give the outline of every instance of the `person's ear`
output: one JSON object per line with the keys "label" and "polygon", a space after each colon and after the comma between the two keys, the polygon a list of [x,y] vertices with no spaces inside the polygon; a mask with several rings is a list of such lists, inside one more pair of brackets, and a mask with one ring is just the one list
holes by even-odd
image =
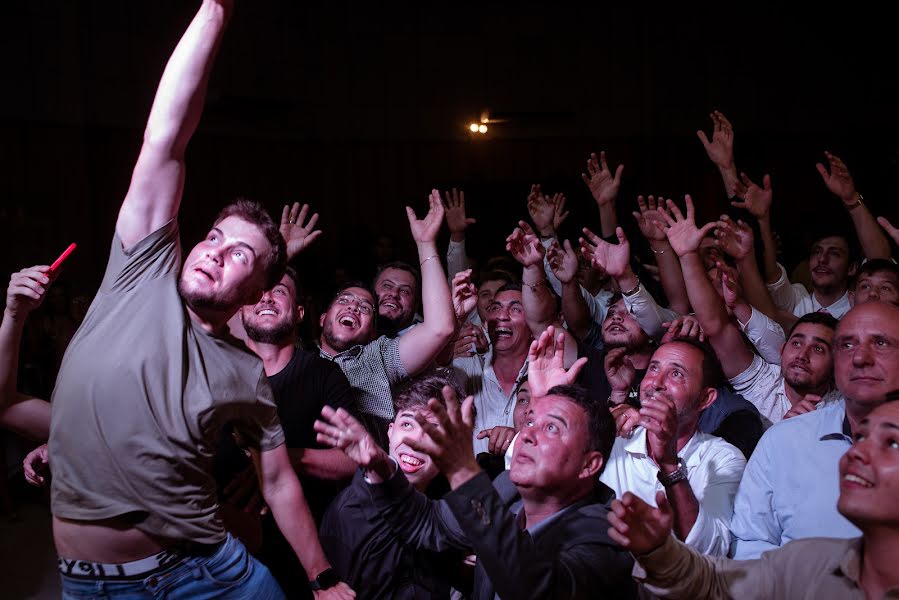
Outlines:
{"label": "person's ear", "polygon": [[298,324],[302,322],[305,314],[305,308],[301,305],[297,305],[296,308],[296,323]]}
{"label": "person's ear", "polygon": [[848,277],[854,277],[857,272],[859,268],[859,263],[857,262],[852,262],[850,265],[848,272]]}
{"label": "person's ear", "polygon": [[713,404],[716,399],[718,394],[717,389],[708,387],[701,390],[700,401],[698,407],[698,411],[700,412],[706,409]]}
{"label": "person's ear", "polygon": [[328,312],[327,310],[320,315],[319,326],[323,329],[324,325]]}
{"label": "person's ear", "polygon": [[579,474],[579,478],[584,479],[588,478],[593,479],[597,478],[601,470],[604,463],[603,455],[598,451],[592,450],[594,451],[589,451],[585,454],[584,461],[581,472]]}

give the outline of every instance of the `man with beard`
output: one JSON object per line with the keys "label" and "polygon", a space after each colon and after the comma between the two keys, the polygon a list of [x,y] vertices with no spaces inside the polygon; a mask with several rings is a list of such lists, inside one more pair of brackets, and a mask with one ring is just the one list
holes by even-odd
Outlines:
{"label": "man with beard", "polygon": [[[346,480],[352,477],[356,465],[341,452],[316,442],[313,426],[323,407],[342,408],[355,414],[353,394],[345,375],[335,364],[297,346],[297,327],[304,317],[304,307],[298,304],[298,276],[294,269],[287,267],[285,274],[275,286],[264,292],[258,303],[244,306],[239,313],[247,336],[246,345],[262,359],[284,433],[288,455],[305,491],[310,510],[317,523]],[[272,572],[288,596],[295,597],[308,593],[302,571],[269,511],[261,519],[262,546],[254,553]],[[230,447],[222,456],[232,472],[242,464],[243,454]],[[255,483],[255,473],[252,468],[239,475]],[[226,436],[224,442],[230,446],[231,436]]]}
{"label": "man with beard", "polygon": [[354,391],[356,407],[366,426],[376,439],[386,447],[386,427],[394,418],[392,387],[428,367],[454,334],[456,324],[449,286],[437,252],[435,240],[443,219],[443,207],[438,190],[432,190],[429,200],[429,212],[420,221],[410,207],[406,208],[411,232],[417,246],[422,278],[423,321],[401,337],[391,338],[383,335],[375,339],[378,314],[376,295],[362,283],[350,282],[339,290],[326,311],[321,315],[320,356],[336,363],[342,369]]}
{"label": "man with beard", "polygon": [[734,535],[734,557],[740,559],[755,558],[792,540],[811,537],[856,537],[859,530],[836,511],[838,488],[832,477],[840,458],[850,446],[861,423],[892,392],[899,389],[899,308],[885,302],[866,302],[850,310],[840,321],[833,336],[834,378],[842,399],[804,415],[775,424],[763,436],[747,466],[735,502],[731,528]]}
{"label": "man with beard", "polygon": [[374,282],[374,288],[378,301],[378,329],[380,334],[387,335],[391,337],[400,337],[406,333],[421,320],[417,313],[420,295],[420,275],[412,266],[402,262],[397,261],[381,266]]}
{"label": "man with beard", "polygon": [[[233,1],[205,0],[172,54],[159,84],[129,188],[118,215],[107,268],[98,293],[66,353],[53,394],[49,450],[54,538],[65,597],[195,597],[212,596],[282,598],[283,594],[267,570],[227,533],[219,519],[211,464],[219,432],[231,421],[253,450],[265,499],[311,581],[330,568],[292,466],[261,361],[229,337],[226,323],[241,306],[255,301],[282,276],[286,246],[276,224],[260,205],[241,200],[224,209],[203,241],[192,249],[182,264],[177,217],[183,190],[186,147],[199,122],[212,65],[233,8]],[[352,591],[342,582],[318,593],[322,597],[353,597]]]}
{"label": "man with beard", "polygon": [[627,490],[648,502],[654,504],[657,492],[665,490],[676,515],[674,533],[681,540],[705,554],[726,555],[730,545],[729,525],[733,511],[733,501],[746,461],[740,450],[720,438],[698,431],[700,414],[716,400],[720,368],[714,354],[702,345],[689,339],[676,339],[659,347],[650,358],[646,374],[640,385],[640,424],[628,438],[617,438],[600,480],[614,490],[619,498]]}

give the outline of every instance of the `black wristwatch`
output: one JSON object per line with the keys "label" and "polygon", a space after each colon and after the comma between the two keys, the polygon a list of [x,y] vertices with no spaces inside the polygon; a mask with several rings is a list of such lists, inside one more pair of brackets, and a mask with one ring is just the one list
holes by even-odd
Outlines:
{"label": "black wristwatch", "polygon": [[686,466],[681,458],[678,458],[676,470],[668,474],[664,474],[661,470],[658,473],[658,480],[666,489],[676,484],[684,481],[688,481]]}
{"label": "black wristwatch", "polygon": [[330,567],[319,573],[316,578],[309,582],[309,586],[312,591],[316,591],[328,589],[334,586],[340,582],[340,578],[334,570]]}

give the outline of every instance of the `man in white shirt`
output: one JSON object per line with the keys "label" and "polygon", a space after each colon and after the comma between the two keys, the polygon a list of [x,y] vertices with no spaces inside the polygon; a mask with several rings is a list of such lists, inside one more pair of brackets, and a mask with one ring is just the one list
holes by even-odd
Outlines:
{"label": "man in white shirt", "polygon": [[721,439],[698,431],[697,426],[701,412],[716,400],[720,368],[713,353],[693,340],[679,339],[662,345],[654,353],[640,387],[640,425],[629,439],[617,438],[601,480],[621,497],[627,490],[654,506],[657,491],[664,490],[675,512],[674,534],[681,540],[705,554],[725,555],[730,547],[730,525],[734,499],[746,462],[740,450]]}

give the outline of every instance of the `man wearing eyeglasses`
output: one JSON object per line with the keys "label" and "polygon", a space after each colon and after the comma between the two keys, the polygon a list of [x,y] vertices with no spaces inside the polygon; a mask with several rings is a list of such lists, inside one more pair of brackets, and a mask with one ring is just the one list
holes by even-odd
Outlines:
{"label": "man wearing eyeglasses", "polygon": [[438,191],[434,189],[429,199],[429,213],[420,221],[407,206],[410,229],[417,246],[421,270],[423,321],[403,336],[394,338],[383,336],[376,338],[378,310],[376,296],[364,283],[350,282],[339,290],[320,320],[322,331],[319,342],[321,356],[338,364],[345,373],[356,396],[356,406],[367,428],[382,445],[386,447],[386,427],[395,417],[391,390],[394,385],[419,373],[428,367],[454,334],[455,318],[448,284],[435,243],[443,218],[444,210]]}

